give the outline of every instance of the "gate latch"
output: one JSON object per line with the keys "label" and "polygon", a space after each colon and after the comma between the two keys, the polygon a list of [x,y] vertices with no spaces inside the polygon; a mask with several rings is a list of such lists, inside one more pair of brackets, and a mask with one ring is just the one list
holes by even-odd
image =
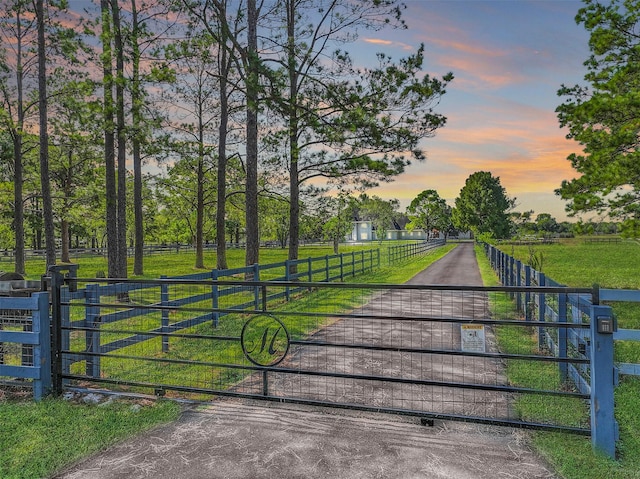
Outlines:
{"label": "gate latch", "polygon": [[613,334],[617,327],[614,317],[606,316],[600,316],[596,318],[597,324],[597,329],[598,333],[603,334]]}

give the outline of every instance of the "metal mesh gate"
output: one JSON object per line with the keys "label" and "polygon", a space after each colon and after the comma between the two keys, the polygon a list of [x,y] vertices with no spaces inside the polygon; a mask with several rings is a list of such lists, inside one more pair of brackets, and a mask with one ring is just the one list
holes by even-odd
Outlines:
{"label": "metal mesh gate", "polygon": [[[122,391],[141,392],[203,400],[216,396],[236,396],[388,412],[432,418],[447,418],[589,434],[589,396],[578,392],[566,371],[568,363],[588,372],[588,358],[576,351],[559,351],[541,345],[537,335],[542,324],[519,317],[508,295],[515,289],[437,286],[217,281],[126,281],[115,285],[79,279],[86,287],[75,292],[60,287],[58,378],[67,385],[86,386],[98,384]],[[545,331],[588,331],[589,323],[551,322],[544,323]],[[586,290],[544,288],[547,301],[558,295],[585,294]],[[534,297],[543,290],[526,289]]]}

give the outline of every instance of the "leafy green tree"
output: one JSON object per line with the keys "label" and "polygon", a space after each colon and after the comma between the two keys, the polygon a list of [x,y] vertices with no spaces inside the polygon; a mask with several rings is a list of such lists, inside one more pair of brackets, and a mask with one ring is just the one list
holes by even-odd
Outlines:
{"label": "leafy green tree", "polygon": [[260,214],[260,225],[261,237],[268,240],[275,239],[281,248],[285,248],[289,239],[289,224],[288,217],[289,205],[286,198],[278,197],[262,197],[259,202]]}
{"label": "leafy green tree", "polygon": [[[13,209],[14,207],[13,228],[15,236],[15,272],[25,274],[25,237],[23,188],[24,178],[24,154],[34,146],[26,142],[25,124],[35,109],[37,103],[30,94],[30,80],[34,79],[37,60],[35,53],[37,23],[34,17],[34,4],[24,0],[3,0],[0,6],[0,34],[10,46],[9,52],[4,46],[0,51],[0,91],[3,111],[1,118],[12,139],[14,186]],[[9,53],[12,58],[6,58]]]}
{"label": "leafy green tree", "polygon": [[[227,12],[228,0],[200,0],[194,1],[182,0],[182,4],[189,13],[224,50],[226,56],[220,56],[220,79],[231,64],[235,65],[238,74],[241,78],[241,88],[244,94],[246,116],[244,120],[246,137],[244,157],[245,163],[245,214],[246,252],[245,261],[247,265],[259,263],[259,234],[258,195],[259,188],[258,165],[259,134],[258,127],[259,110],[262,100],[260,78],[265,69],[258,47],[258,26],[262,8],[269,8],[264,2],[257,3],[256,0],[247,0],[247,2],[234,2],[237,11]],[[223,223],[224,211],[220,201],[217,216],[219,224]],[[228,92],[224,80],[220,85],[220,93],[225,99]],[[226,123],[228,110],[222,109],[221,130]],[[221,156],[223,163],[226,159],[226,153]]]}
{"label": "leafy green tree", "polygon": [[[238,125],[242,122],[235,122],[231,116],[239,103],[237,100],[242,82],[243,62],[238,60],[244,51],[238,41],[245,26],[244,22],[234,21],[228,21],[229,0],[212,0],[210,5],[207,1],[199,3],[183,1],[191,17],[197,25],[202,27],[215,42],[217,49],[217,68],[210,70],[209,74],[217,80],[219,99],[218,145],[216,224],[216,256],[218,269],[227,269],[226,243],[228,218],[227,209],[228,194],[234,195],[233,188],[227,189],[227,169],[231,166],[228,149],[234,124]],[[239,229],[238,222],[232,220],[234,235]],[[241,14],[236,18],[242,18]]]}
{"label": "leafy green tree", "polygon": [[54,113],[50,120],[50,169],[50,179],[54,195],[54,209],[60,222],[60,228],[62,249],[61,262],[70,262],[69,250],[70,240],[70,231],[74,224],[81,226],[76,222],[90,215],[90,209],[98,208],[98,204],[94,201],[96,188],[103,188],[103,182],[97,175],[100,159],[101,137],[96,133],[100,131],[96,113],[100,111],[97,102],[85,100],[93,94],[95,85],[91,82],[82,81],[78,82],[72,80],[60,72],[54,84],[58,93],[53,97],[50,105]]}
{"label": "leafy green tree", "polygon": [[46,242],[46,267],[56,264],[56,251],[54,225],[53,210],[49,172],[48,114],[47,81],[47,56],[46,25],[50,20],[44,0],[37,0],[34,2],[37,22],[37,47],[38,69],[38,100],[39,122],[39,150],[40,184],[43,207],[43,216]]}
{"label": "leafy green tree", "polygon": [[203,242],[205,215],[205,209],[215,204],[214,188],[208,186],[217,184],[212,172],[216,169],[215,158],[217,135],[216,123],[219,117],[219,99],[216,79],[207,73],[217,66],[215,50],[212,50],[214,39],[208,34],[204,33],[173,44],[167,48],[167,55],[175,70],[175,81],[170,84],[170,93],[164,97],[172,109],[180,109],[182,115],[168,122],[167,127],[171,134],[170,146],[173,158],[180,162],[189,162],[190,167],[196,172],[192,179],[196,194],[194,206],[196,214],[194,237],[194,244],[196,251],[195,268],[204,268],[203,249]]}
{"label": "leafy green tree", "polygon": [[[157,146],[151,137],[151,130],[157,124],[156,114],[150,106],[149,95],[145,87],[150,82],[158,79],[156,72],[162,72],[158,65],[158,49],[154,48],[166,37],[171,25],[167,18],[174,7],[167,1],[130,0],[130,22],[124,22],[126,43],[125,48],[130,59],[131,76],[129,80],[131,100],[131,144],[134,176],[133,189],[134,258],[133,275],[142,275],[144,267],[143,260],[147,211],[144,206],[145,198],[143,194],[145,183],[142,167],[145,156],[156,153]],[[127,13],[125,8],[123,13]]]}
{"label": "leafy green tree", "polygon": [[498,239],[510,237],[511,221],[508,212],[515,206],[515,199],[510,199],[506,194],[506,190],[501,186],[499,177],[493,177],[490,172],[480,171],[470,175],[455,202],[455,207],[452,213],[453,224],[459,229],[472,231],[476,237],[482,234],[489,234]]}
{"label": "leafy green tree", "polygon": [[572,165],[580,174],[578,178],[563,181],[556,193],[568,201],[567,210],[573,214],[591,211],[608,213],[613,217],[625,220],[624,226],[630,233],[640,222],[640,155],[639,148],[640,122],[640,103],[637,98],[640,87],[640,74],[638,68],[640,61],[640,3],[633,1],[612,0],[608,2],[585,0],[585,6],[577,13],[576,22],[583,25],[590,34],[589,46],[592,54],[584,63],[588,70],[584,78],[588,86],[577,85],[572,87],[562,86],[558,94],[566,99],[556,110],[561,125],[569,129],[568,138],[576,140],[581,146],[583,151],[569,156]]}
{"label": "leafy green tree", "polygon": [[447,234],[451,225],[451,209],[435,190],[423,190],[410,204],[407,208],[407,213],[410,220],[409,227],[412,229],[416,228],[423,229],[429,235],[435,229]]}
{"label": "leafy green tree", "polygon": [[[205,215],[204,211],[209,209],[215,202],[216,195],[215,186],[216,182],[214,169],[210,162],[205,163],[199,155],[197,146],[195,151],[185,150],[184,158],[178,161],[169,169],[166,178],[159,179],[159,184],[162,188],[160,194],[160,201],[164,208],[180,219],[181,224],[186,225],[185,229],[188,233],[188,242],[196,247],[200,243],[200,256],[196,257],[195,268],[204,268],[202,253],[202,244],[206,237],[210,237],[214,227],[211,215]],[[184,236],[180,234],[180,241],[184,241]]]}
{"label": "leafy green tree", "polygon": [[551,214],[545,213],[539,213],[536,218],[536,225],[539,232],[542,232],[547,234],[552,233],[556,233],[558,230],[558,224],[555,218]]}
{"label": "leafy green tree", "polygon": [[325,239],[331,241],[333,245],[334,253],[338,254],[339,243],[343,241],[348,233],[353,229],[353,222],[351,213],[352,209],[348,204],[344,196],[341,195],[340,197],[331,199],[327,206],[332,210],[331,215],[325,222],[323,226],[323,231]]}
{"label": "leafy green tree", "polygon": [[524,212],[511,212],[509,216],[514,226],[516,233],[520,235],[530,235],[535,234],[537,230],[537,226],[532,220],[533,210],[529,210]]}
{"label": "leafy green tree", "polygon": [[411,159],[422,159],[423,155],[418,146],[420,139],[431,136],[445,121],[444,117],[435,113],[432,108],[443,93],[451,75],[447,75],[441,80],[424,74],[422,46],[415,54],[396,62],[383,55],[378,55],[379,65],[374,69],[355,69],[348,53],[338,49],[357,38],[358,29],[380,29],[387,26],[402,26],[400,2],[393,0],[370,2],[299,0],[281,0],[275,12],[283,19],[275,23],[274,31],[267,41],[267,49],[276,53],[265,60],[277,64],[273,82],[275,92],[270,97],[270,105],[281,117],[281,128],[273,133],[270,143],[273,149],[273,160],[282,171],[288,173],[291,233],[289,259],[297,259],[298,253],[300,189],[306,182],[322,180],[334,185],[354,184],[363,188],[381,181],[391,181],[392,177],[402,172]]}

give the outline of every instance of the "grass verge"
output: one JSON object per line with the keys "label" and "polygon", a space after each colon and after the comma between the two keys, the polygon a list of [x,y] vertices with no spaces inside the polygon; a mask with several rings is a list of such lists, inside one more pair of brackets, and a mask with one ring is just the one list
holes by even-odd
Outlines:
{"label": "grass verge", "polygon": [[55,471],[80,459],[103,449],[127,437],[144,431],[156,425],[174,420],[179,416],[180,407],[177,403],[168,401],[142,402],[121,399],[99,405],[80,404],[58,399],[46,399],[37,403],[30,401],[0,401],[0,476],[4,479],[28,479],[48,477]]}
{"label": "grass verge", "polygon": [[[636,379],[626,378],[616,390],[616,418],[620,426],[620,441],[618,447],[619,460],[615,461],[592,451],[590,438],[563,433],[536,432],[532,433],[532,442],[540,454],[548,460],[562,477],[566,479],[640,479],[640,398],[640,382]],[[482,249],[477,247],[476,254],[484,283],[488,286],[499,285],[498,280],[489,263]],[[491,299],[497,301],[512,303],[504,294]],[[548,273],[555,281],[566,281],[561,277]],[[503,308],[514,307],[503,303]],[[557,414],[563,414],[567,411],[561,410]],[[550,266],[551,262],[544,261]]]}

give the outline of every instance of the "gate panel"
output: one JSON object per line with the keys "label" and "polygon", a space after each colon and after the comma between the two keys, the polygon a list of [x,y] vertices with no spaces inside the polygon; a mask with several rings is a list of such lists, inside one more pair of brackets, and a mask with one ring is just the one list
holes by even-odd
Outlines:
{"label": "gate panel", "polygon": [[[588,321],[569,322],[555,318],[543,324],[547,342],[541,346],[537,336],[542,323],[520,318],[506,292],[513,294],[515,288],[483,288],[438,286],[252,282],[234,281],[172,281],[164,280],[88,286],[86,294],[62,303],[69,316],[63,320],[62,378],[73,385],[101,384],[119,390],[145,392],[203,400],[213,395],[236,396],[381,411],[424,417],[454,419],[545,429],[562,429],[585,434],[589,432],[589,394],[576,387],[575,375],[589,370],[588,358],[567,341],[565,347],[556,347],[565,338],[588,334]],[[543,294],[547,302],[562,301],[583,291],[553,288],[525,288],[533,299]]]}

